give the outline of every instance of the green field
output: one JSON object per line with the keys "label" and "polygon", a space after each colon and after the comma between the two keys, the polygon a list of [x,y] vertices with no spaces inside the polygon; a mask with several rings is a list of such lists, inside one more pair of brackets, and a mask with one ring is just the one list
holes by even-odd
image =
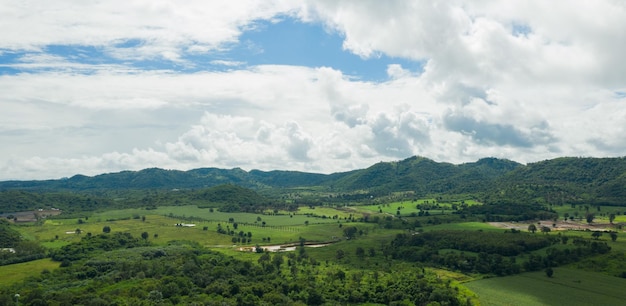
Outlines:
{"label": "green field", "polygon": [[465,286],[477,294],[481,304],[485,306],[496,305],[516,305],[530,306],[535,305],[624,305],[624,288],[626,288],[626,279],[607,276],[598,273],[588,272],[566,268],[555,268],[553,277],[549,278],[542,272],[535,272],[506,277],[484,279],[465,283]]}
{"label": "green field", "polygon": [[487,223],[481,222],[465,222],[461,223],[456,223],[442,224],[425,227],[424,228],[425,231],[440,230],[494,230],[501,231],[504,229],[497,227],[493,226]]}
{"label": "green field", "polygon": [[[217,220],[209,220],[186,221],[179,218],[149,214],[145,215],[145,222],[142,218],[136,219],[127,217],[137,213],[137,210],[117,210],[94,215],[79,224],[78,219],[62,219],[48,220],[42,225],[20,226],[19,231],[26,238],[40,242],[44,247],[57,248],[70,243],[79,241],[81,237],[88,234],[101,234],[104,226],[109,226],[112,232],[128,232],[138,238],[143,232],[147,232],[152,242],[158,244],[164,244],[172,240],[191,240],[207,246],[233,247],[232,236],[217,233],[218,223],[225,229],[229,228],[235,232],[235,238],[240,232],[252,234],[252,242],[239,245],[272,244],[277,244],[298,242],[301,236],[310,241],[330,241],[343,236],[342,229],[336,220],[309,217],[302,215],[296,215],[292,217],[288,215],[272,216],[244,213],[222,213],[218,212],[210,213]],[[168,212],[170,208],[165,208],[161,211],[157,210],[141,211],[151,213]],[[195,224],[193,227],[176,227],[177,223]],[[346,226],[360,224],[355,222],[348,222],[344,220],[341,224]],[[234,217],[234,222],[238,223],[237,229],[233,229],[235,225],[227,220]],[[82,234],[76,234],[76,229],[80,229]],[[186,213],[194,210],[187,207]],[[266,220],[266,226],[261,224]],[[310,221],[307,226],[304,221]],[[262,221],[256,221],[260,217]]]}
{"label": "green field", "polygon": [[4,266],[0,266],[0,286],[10,285],[10,284],[26,279],[27,277],[39,275],[42,271],[46,270],[50,271],[59,267],[59,263],[55,262],[48,258],[44,259],[36,260],[28,262],[9,265]]}
{"label": "green field", "polygon": [[619,206],[600,206],[600,210],[598,210],[598,206],[580,204],[572,208],[570,205],[564,205],[560,206],[554,205],[551,208],[559,214],[559,219],[563,220],[566,213],[567,213],[569,217],[573,217],[578,220],[579,219],[585,222],[585,216],[587,211],[595,215],[594,222],[599,223],[609,223],[609,214],[615,214],[615,218],[614,223],[626,222],[626,208]]}
{"label": "green field", "polygon": [[[263,221],[268,226],[287,226],[304,225],[307,220],[309,224],[324,223],[337,223],[330,217],[341,212],[333,209],[326,211],[322,208],[315,209],[301,208],[303,209],[290,215],[287,213],[277,215],[248,213],[232,212],[222,212],[215,210],[212,212],[207,208],[199,208],[196,206],[189,205],[187,206],[163,206],[153,210],[137,209],[130,209],[114,210],[93,214],[90,219],[99,221],[129,219],[135,218],[146,215],[157,215],[168,216],[182,223],[190,219],[211,221],[226,222],[231,218],[236,222],[240,224],[251,224],[262,225]],[[321,217],[309,217],[304,213],[316,213]],[[323,219],[322,216],[328,216]]]}
{"label": "green field", "polygon": [[453,209],[453,205],[460,205],[463,203],[470,206],[481,204],[473,200],[446,202],[439,202],[434,199],[419,199],[417,200],[411,200],[399,201],[390,203],[359,206],[352,206],[353,209],[362,213],[380,213],[388,215],[405,216],[409,216],[413,214],[418,214],[423,209],[429,212],[430,215],[449,214],[454,211]]}

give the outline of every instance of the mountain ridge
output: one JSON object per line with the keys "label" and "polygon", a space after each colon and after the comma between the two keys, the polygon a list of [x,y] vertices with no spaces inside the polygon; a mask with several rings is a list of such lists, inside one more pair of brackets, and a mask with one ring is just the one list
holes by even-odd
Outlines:
{"label": "mountain ridge", "polygon": [[489,157],[480,159],[475,162],[456,164],[434,161],[425,157],[414,156],[403,160],[377,163],[363,169],[327,174],[282,170],[263,171],[259,170],[246,171],[242,169],[199,168],[186,171],[149,168],[136,171],[124,171],[92,176],[76,175],[66,179],[36,181],[0,181],[0,190],[59,191],[71,191],[76,192],[106,190],[154,189],[161,190],[184,189],[192,190],[230,184],[256,190],[265,190],[274,188],[319,187],[330,192],[350,192],[365,191],[374,195],[383,195],[399,191],[412,191],[418,196],[433,194],[479,194],[484,202],[497,202],[501,201],[552,202],[600,203],[612,205],[626,203],[626,157],[600,158],[561,157],[523,165],[514,161]]}

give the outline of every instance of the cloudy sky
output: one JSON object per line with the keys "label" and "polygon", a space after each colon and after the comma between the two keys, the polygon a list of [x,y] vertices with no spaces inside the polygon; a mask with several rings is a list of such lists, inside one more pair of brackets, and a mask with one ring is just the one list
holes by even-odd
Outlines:
{"label": "cloudy sky", "polygon": [[157,167],[184,170],[203,167],[294,170],[328,173],[364,168],[380,161],[394,161],[417,155],[443,162],[462,163],[493,156],[527,163],[562,156],[626,156],[626,3],[618,0],[568,1],[398,1],[336,0],[162,1],[158,0],[56,1],[0,0],[0,117],[0,179],[46,179]]}

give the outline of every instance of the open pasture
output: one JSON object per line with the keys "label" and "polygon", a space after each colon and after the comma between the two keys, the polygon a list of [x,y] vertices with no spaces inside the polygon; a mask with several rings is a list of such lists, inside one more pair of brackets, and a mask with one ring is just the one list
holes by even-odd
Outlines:
{"label": "open pasture", "polygon": [[503,229],[484,222],[464,222],[462,223],[448,223],[435,225],[431,226],[427,226],[423,228],[425,231],[442,230],[485,230],[490,231],[494,230],[501,231]]}
{"label": "open pasture", "polygon": [[[184,221],[179,218],[160,215],[144,215],[140,219],[122,217],[116,220],[96,215],[88,219],[82,219],[80,224],[77,218],[48,220],[42,225],[22,226],[18,228],[23,236],[29,239],[37,241],[50,248],[59,248],[72,242],[76,242],[89,233],[94,234],[101,234],[105,226],[109,226],[112,232],[128,232],[139,238],[143,232],[147,232],[151,241],[157,244],[164,244],[172,240],[189,240],[196,241],[205,246],[213,246],[228,247],[233,246],[233,237],[237,238],[252,233],[251,242],[242,245],[285,243],[297,242],[301,236],[312,241],[328,241],[336,237],[342,237],[343,233],[336,220],[331,223],[318,223],[314,221],[324,219],[301,216],[270,216],[240,213],[227,214],[214,212],[221,215],[223,221],[207,220]],[[272,221],[267,221],[265,226],[255,218],[260,216],[263,221],[267,217],[281,217],[284,221],[275,226]],[[235,231],[233,236],[216,232],[219,225],[225,230]],[[117,211],[113,211],[107,216],[127,216]],[[195,226],[176,226],[176,224],[192,224]],[[346,226],[353,223],[349,222],[341,222]],[[234,222],[228,222],[228,218],[234,218]],[[244,216],[243,222],[236,218]],[[307,219],[311,221],[308,225],[304,224]],[[156,212],[152,210],[143,212]],[[238,223],[236,229],[234,223]]]}
{"label": "open pasture", "polygon": [[609,215],[614,214],[615,216],[614,223],[622,223],[626,222],[626,207],[620,206],[596,206],[581,204],[573,206],[569,205],[553,205],[551,208],[559,214],[559,219],[563,220],[567,214],[568,218],[573,217],[577,220],[585,221],[585,217],[588,212],[594,214],[594,222],[599,223],[609,223]]}
{"label": "open pasture", "polygon": [[478,295],[481,305],[523,305],[527,306],[538,305],[623,305],[623,289],[626,285],[626,279],[617,278],[596,273],[564,268],[555,268],[553,277],[549,279],[544,272],[523,273],[519,275],[479,280],[463,284]]}
{"label": "open pasture", "polygon": [[297,215],[310,215],[318,217],[325,217],[331,219],[336,216],[338,218],[334,220],[343,220],[347,219],[351,216],[354,218],[360,218],[364,216],[362,214],[355,211],[349,207],[342,208],[322,207],[311,207],[302,206],[294,213]]}
{"label": "open pasture", "polygon": [[16,282],[21,281],[31,276],[35,276],[39,275],[42,271],[46,270],[50,271],[54,269],[59,267],[59,263],[55,262],[48,258],[44,258],[46,259],[41,259],[27,262],[8,265],[0,266],[0,286],[10,285]]}
{"label": "open pasture", "polygon": [[94,214],[91,218],[99,221],[129,219],[136,218],[147,214],[167,216],[177,220],[181,223],[188,222],[185,220],[201,220],[223,222],[227,222],[232,218],[236,223],[243,224],[255,224],[262,225],[264,221],[267,226],[290,226],[303,225],[308,221],[309,224],[323,223],[335,223],[338,221],[331,218],[311,217],[304,215],[301,211],[294,215],[284,214],[277,215],[233,212],[221,212],[217,210],[211,212],[209,208],[199,208],[196,206],[189,205],[187,206],[163,206],[153,210],[137,209],[133,209],[113,210]]}
{"label": "open pasture", "polygon": [[356,206],[355,209],[361,212],[378,213],[382,213],[388,215],[398,215],[405,216],[409,216],[413,214],[417,214],[421,211],[427,211],[431,215],[436,215],[444,213],[450,213],[454,211],[453,206],[458,205],[459,206],[463,204],[470,205],[478,205],[479,203],[474,200],[446,202],[439,202],[434,199],[419,199],[417,200],[407,200],[394,202],[390,203],[369,205],[360,206]]}

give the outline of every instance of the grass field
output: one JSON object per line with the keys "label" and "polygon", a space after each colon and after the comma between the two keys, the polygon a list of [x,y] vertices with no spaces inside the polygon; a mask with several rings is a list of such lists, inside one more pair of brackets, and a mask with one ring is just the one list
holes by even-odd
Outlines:
{"label": "grass field", "polygon": [[[244,245],[267,244],[277,244],[297,242],[301,236],[311,241],[329,241],[336,237],[343,237],[343,232],[336,220],[328,223],[318,223],[314,221],[326,219],[308,217],[301,215],[291,217],[287,216],[270,216],[253,214],[235,213],[230,214],[214,212],[222,221],[213,220],[183,221],[177,218],[168,217],[163,215],[145,215],[145,222],[141,219],[126,218],[127,213],[136,213],[132,210],[121,211],[113,211],[100,215],[95,215],[79,224],[78,219],[62,219],[48,220],[42,225],[22,226],[18,228],[21,233],[25,238],[38,241],[45,247],[54,248],[59,248],[72,242],[78,241],[88,233],[101,234],[104,226],[109,226],[112,232],[128,232],[139,238],[143,232],[147,232],[152,242],[158,244],[164,244],[172,240],[189,240],[196,241],[205,246],[233,246],[232,236],[217,233],[218,223],[225,229],[229,228],[234,231],[237,238],[239,232],[252,233],[252,241]],[[236,222],[251,222],[249,223],[238,223],[238,227],[234,230],[234,224],[227,221],[232,216]],[[176,227],[176,223],[192,223],[195,227]],[[256,222],[256,217],[261,217],[263,221],[268,220],[265,227],[261,222]],[[347,222],[343,221],[342,225],[347,226],[360,223]],[[107,221],[115,218],[109,217],[122,216],[120,220]],[[82,234],[75,234],[76,229],[80,229]],[[305,225],[305,220],[311,220],[309,225]]]}
{"label": "grass field", "polygon": [[626,222],[626,208],[621,206],[600,206],[600,210],[597,209],[597,206],[587,205],[576,205],[575,209],[569,205],[565,205],[559,206],[555,205],[551,207],[559,214],[559,218],[563,219],[566,213],[570,216],[580,219],[585,220],[585,216],[587,212],[587,206],[589,209],[589,213],[593,213],[595,217],[593,222],[602,223],[609,223],[609,214],[615,214],[615,218],[614,223]]}
{"label": "grass field", "polygon": [[504,229],[497,227],[493,226],[488,223],[480,222],[465,222],[461,223],[457,223],[441,224],[430,226],[424,227],[424,231],[441,230],[494,230],[501,231]]}
{"label": "grass field", "polygon": [[59,267],[59,263],[47,258],[23,263],[0,266],[0,286],[10,285],[11,284],[23,280],[28,277],[33,276],[39,275],[42,271],[46,270],[50,271]]}
{"label": "grass field", "polygon": [[130,219],[139,216],[143,216],[148,214],[155,215],[169,216],[182,222],[187,218],[202,219],[208,221],[228,222],[231,217],[236,223],[255,224],[261,225],[263,221],[269,226],[286,226],[303,225],[307,220],[309,224],[322,223],[335,223],[338,221],[331,219],[332,215],[340,213],[340,211],[328,208],[328,210],[333,210],[326,212],[321,208],[309,211],[312,213],[316,213],[320,216],[328,216],[328,218],[314,217],[310,217],[303,214],[309,212],[308,208],[304,209],[291,216],[289,214],[273,215],[266,215],[250,213],[236,213],[220,212],[216,210],[212,212],[208,209],[190,205],[188,206],[163,206],[153,210],[133,209],[113,210],[94,214],[90,219],[94,219],[98,221]]}
{"label": "grass field", "polygon": [[549,278],[542,272],[526,273],[514,276],[485,279],[464,283],[465,286],[477,294],[482,306],[498,305],[502,306],[507,305],[521,305],[525,306],[540,305],[566,305],[570,306],[581,305],[624,305],[624,288],[626,288],[626,279],[607,276],[602,274],[566,268],[555,268],[553,277]]}

